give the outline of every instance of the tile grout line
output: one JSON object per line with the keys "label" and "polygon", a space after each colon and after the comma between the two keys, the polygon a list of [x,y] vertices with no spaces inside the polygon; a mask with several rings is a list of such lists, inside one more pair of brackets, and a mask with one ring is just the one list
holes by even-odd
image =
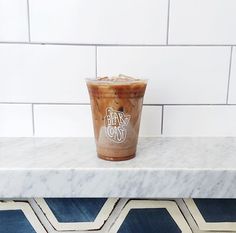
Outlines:
{"label": "tile grout line", "polygon": [[28,22],[28,37],[30,43],[31,41],[31,36],[30,21],[30,13],[29,0],[27,0],[27,8]]}
{"label": "tile grout line", "polygon": [[52,45],[73,46],[95,46],[112,47],[229,47],[236,46],[236,44],[168,44],[168,45],[164,43],[165,44],[99,44],[93,43],[95,44],[77,43],[68,43],[50,42],[28,42],[10,41],[0,41],[0,44],[18,44],[37,45]]}
{"label": "tile grout line", "polygon": [[88,103],[66,103],[60,102],[62,103],[54,102],[56,103],[50,102],[51,103],[47,102],[43,103],[45,102],[0,102],[0,104],[20,104],[18,105],[22,104],[26,104],[41,105],[91,105]]}
{"label": "tile grout line", "polygon": [[95,46],[95,78],[97,78],[97,46]]}
{"label": "tile grout line", "polygon": [[34,109],[34,104],[30,105],[32,106],[32,126],[33,132],[33,136],[35,136],[35,122]]}
{"label": "tile grout line", "polygon": [[170,8],[171,0],[168,0],[168,4],[167,15],[167,30],[166,41],[166,45],[170,44],[169,43],[169,29],[170,25],[169,27],[170,21],[169,23],[170,19]]}
{"label": "tile grout line", "polygon": [[161,118],[161,135],[163,135],[164,121],[164,105],[162,105],[162,109]]}
{"label": "tile grout line", "polygon": [[233,46],[231,46],[230,57],[229,65],[228,80],[227,89],[226,104],[228,104],[229,96],[229,92],[230,84],[231,76],[232,62],[233,50]]}
{"label": "tile grout line", "polygon": [[[56,103],[50,102],[51,103],[47,102],[43,103],[43,102],[10,102],[0,102],[0,104],[20,104],[18,105],[25,104],[42,105],[82,105],[80,106],[86,105],[90,105],[90,103],[63,103],[54,102]],[[169,106],[202,106],[236,106],[236,104],[228,104],[224,103],[218,104],[193,104],[190,103],[186,104],[185,103],[179,104],[169,104],[162,103],[158,104],[142,104],[145,106],[164,106],[162,105]]]}

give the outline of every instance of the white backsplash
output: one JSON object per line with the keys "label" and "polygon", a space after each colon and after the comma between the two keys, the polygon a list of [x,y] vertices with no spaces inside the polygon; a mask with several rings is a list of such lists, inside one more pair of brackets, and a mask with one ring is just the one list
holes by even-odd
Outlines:
{"label": "white backsplash", "polygon": [[162,134],[170,136],[236,136],[236,47],[236,31],[234,27],[236,20],[236,0],[230,0],[127,0],[97,0],[0,0],[0,136],[60,136],[77,136],[84,137],[93,136],[93,132],[89,102],[89,98],[84,79],[98,75],[115,75],[121,73],[148,79],[148,87],[145,96],[140,136],[158,136]]}

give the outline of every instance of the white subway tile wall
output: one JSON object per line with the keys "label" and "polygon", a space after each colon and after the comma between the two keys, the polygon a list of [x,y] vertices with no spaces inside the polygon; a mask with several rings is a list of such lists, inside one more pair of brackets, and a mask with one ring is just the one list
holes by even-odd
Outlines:
{"label": "white subway tile wall", "polygon": [[144,106],[143,108],[141,121],[140,128],[140,135],[144,137],[152,137],[159,136],[161,135],[162,125],[162,107],[160,106]]}
{"label": "white subway tile wall", "polygon": [[130,0],[126,1],[104,0],[69,0],[0,0],[0,136],[76,136],[87,137],[93,135],[89,98],[84,79],[98,75],[115,75],[121,73],[149,80],[145,98],[140,132],[140,136],[236,136],[236,47],[236,33],[234,26],[236,19],[236,0]]}
{"label": "white subway tile wall", "polygon": [[232,104],[236,104],[236,47],[233,51],[232,56],[231,71],[230,80],[229,97],[229,103]]}
{"label": "white subway tile wall", "polygon": [[164,123],[163,133],[168,136],[199,136],[197,135],[206,136],[215,136],[213,135],[222,136],[235,136],[236,128],[236,106],[164,106]]}
{"label": "white subway tile wall", "polygon": [[51,102],[55,103],[60,102],[66,103],[75,102],[88,102],[88,97],[85,83],[84,81],[85,77],[95,77],[95,47],[89,46],[66,46],[52,45],[8,44],[0,44],[0,62],[1,66],[0,73],[0,102],[34,102],[46,103]]}
{"label": "white subway tile wall", "polygon": [[132,76],[148,79],[148,85],[145,100],[145,104],[224,104],[226,101],[230,54],[230,48],[226,47],[150,47],[119,47],[99,47],[97,53],[97,69],[98,75],[115,74],[120,72]]}
{"label": "white subway tile wall", "polygon": [[22,137],[33,136],[33,130],[32,105],[30,104],[0,104],[0,135],[1,137],[22,136]]}
{"label": "white subway tile wall", "polygon": [[0,41],[3,42],[11,42],[15,41],[20,42],[28,42],[29,40],[28,22],[27,7],[27,0],[0,0]]}
{"label": "white subway tile wall", "polygon": [[[90,107],[89,105],[37,105],[37,103],[34,107],[35,136],[44,137],[58,137],[62,136],[81,137],[92,137],[93,135],[92,119]],[[144,106],[143,112],[143,116],[140,129],[140,134],[143,136],[156,136],[161,135],[161,127],[162,107],[158,106],[151,107],[149,106]]]}
{"label": "white subway tile wall", "polygon": [[92,121],[90,106],[88,105],[35,105],[34,108],[35,136],[47,136],[52,137],[61,136],[84,137],[88,137],[93,135]]}
{"label": "white subway tile wall", "polygon": [[166,44],[167,28],[168,1],[164,0],[121,0],[117,1],[113,0],[65,0],[30,0],[31,35],[32,41],[42,42],[53,42],[93,44],[149,44]]}
{"label": "white subway tile wall", "polygon": [[170,9],[169,41],[170,44],[208,44],[212,45],[216,44],[220,45],[231,44],[236,44],[236,30],[234,30],[235,26],[236,18],[236,5],[235,0],[171,0]]}

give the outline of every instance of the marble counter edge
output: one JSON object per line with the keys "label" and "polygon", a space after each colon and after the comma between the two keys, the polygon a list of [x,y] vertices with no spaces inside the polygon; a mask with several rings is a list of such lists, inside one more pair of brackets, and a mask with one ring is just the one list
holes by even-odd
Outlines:
{"label": "marble counter edge", "polygon": [[93,139],[60,138],[52,139],[42,138],[0,139],[0,198],[8,198],[55,197],[113,197],[136,198],[186,198],[190,197],[201,198],[236,198],[236,158],[235,154],[236,148],[236,138],[162,138],[141,139],[137,156],[134,160],[119,163],[105,162],[96,158],[96,153]]}
{"label": "marble counter edge", "polygon": [[14,170],[0,169],[0,177],[6,177],[0,180],[0,198],[11,198],[22,197],[26,198],[37,197],[112,197],[135,198],[226,198],[236,198],[236,185],[234,181],[236,180],[236,172],[233,170],[196,170],[186,169],[182,170],[174,169],[167,170],[147,169],[95,169],[91,170],[87,169],[40,169],[26,170],[22,169]]}

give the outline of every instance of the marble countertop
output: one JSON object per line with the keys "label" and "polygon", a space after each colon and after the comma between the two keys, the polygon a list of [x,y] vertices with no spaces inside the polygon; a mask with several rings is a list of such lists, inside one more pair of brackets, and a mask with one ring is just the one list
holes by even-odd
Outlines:
{"label": "marble countertop", "polygon": [[95,144],[93,138],[0,138],[0,197],[4,198],[33,197],[109,197],[172,198],[197,197],[202,198],[236,198],[236,138],[180,138],[174,138],[161,137],[157,138],[140,138],[136,159],[122,162],[110,162],[101,160],[96,157]]}

